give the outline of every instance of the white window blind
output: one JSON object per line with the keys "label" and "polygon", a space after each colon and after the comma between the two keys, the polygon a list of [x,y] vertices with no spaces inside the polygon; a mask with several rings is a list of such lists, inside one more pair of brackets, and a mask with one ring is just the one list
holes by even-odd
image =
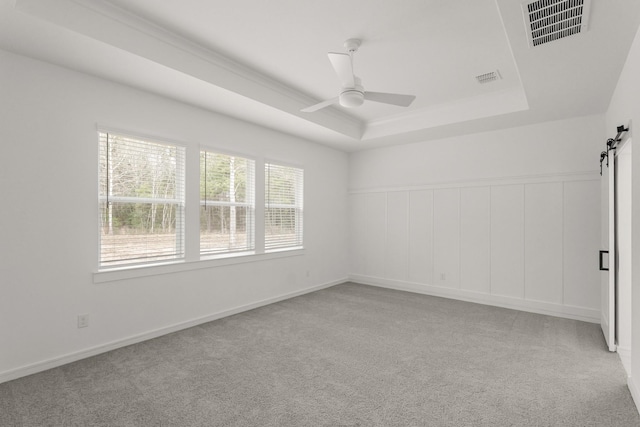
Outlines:
{"label": "white window blind", "polygon": [[304,171],[298,168],[266,163],[265,168],[265,251],[288,248],[303,246],[303,181]]}
{"label": "white window blind", "polygon": [[255,162],[249,159],[206,151],[200,151],[200,249],[201,255],[208,255],[252,250],[255,248],[254,231],[255,193]]}
{"label": "white window blind", "polygon": [[184,258],[184,219],[185,151],[184,147],[103,132],[99,132],[99,187],[100,237],[99,266],[104,267],[135,264],[144,264]]}

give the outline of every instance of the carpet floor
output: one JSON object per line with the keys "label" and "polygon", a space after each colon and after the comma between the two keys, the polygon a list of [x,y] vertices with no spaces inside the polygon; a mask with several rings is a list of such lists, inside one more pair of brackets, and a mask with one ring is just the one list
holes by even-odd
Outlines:
{"label": "carpet floor", "polygon": [[346,283],[133,345],[0,385],[0,426],[504,426],[640,426],[640,419],[628,390],[624,370],[616,354],[607,352],[599,325],[356,284]]}

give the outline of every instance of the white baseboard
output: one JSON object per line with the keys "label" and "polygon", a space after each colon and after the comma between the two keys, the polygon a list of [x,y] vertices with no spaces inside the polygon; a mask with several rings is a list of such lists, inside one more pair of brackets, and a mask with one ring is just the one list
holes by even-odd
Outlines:
{"label": "white baseboard", "polygon": [[640,413],[640,391],[631,376],[630,375],[627,379],[627,384],[631,394],[634,402],[639,413]]}
{"label": "white baseboard", "polygon": [[70,353],[3,372],[0,372],[0,384],[9,381],[40,372],[103,353],[181,330],[219,319],[288,299],[334,286],[349,281],[344,278],[297,291],[280,295],[194,319],[132,336],[78,351]]}
{"label": "white baseboard", "polygon": [[628,377],[631,375],[631,349],[627,347],[623,347],[619,345],[616,348],[616,350],[623,366]]}
{"label": "white baseboard", "polygon": [[592,309],[517,298],[476,292],[455,288],[449,288],[423,284],[353,274],[349,276],[349,280],[357,283],[417,293],[471,302],[529,312],[595,323],[600,323],[600,311]]}

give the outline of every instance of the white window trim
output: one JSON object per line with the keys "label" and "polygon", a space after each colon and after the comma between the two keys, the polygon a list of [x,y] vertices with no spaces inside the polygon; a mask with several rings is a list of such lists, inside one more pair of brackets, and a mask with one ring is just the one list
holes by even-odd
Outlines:
{"label": "white window trim", "polygon": [[[183,234],[185,253],[185,258],[141,264],[127,264],[108,267],[100,267],[99,256],[99,246],[97,247],[98,255],[96,269],[93,273],[93,283],[97,284],[176,273],[234,265],[268,261],[274,259],[303,256],[306,252],[303,246],[275,248],[265,252],[264,219],[264,191],[257,191],[258,187],[264,189],[264,172],[265,162],[307,170],[303,165],[224,149],[206,144],[191,144],[141,132],[123,130],[118,127],[96,124],[96,132],[101,132],[121,135],[121,136],[184,147],[186,155],[185,160],[185,193],[184,208],[186,212],[185,219],[185,230]],[[200,203],[198,190],[196,199],[187,195],[191,192],[188,183],[199,175],[199,153],[204,150],[254,160],[254,194],[255,250],[212,254],[200,254],[200,250],[194,251],[195,246],[199,249],[199,242],[194,242],[193,226],[189,222],[189,208],[197,199]],[[98,242],[100,242],[100,229],[96,227],[98,231]],[[303,183],[303,195],[306,184],[306,179]],[[200,234],[196,232],[196,237]]]}

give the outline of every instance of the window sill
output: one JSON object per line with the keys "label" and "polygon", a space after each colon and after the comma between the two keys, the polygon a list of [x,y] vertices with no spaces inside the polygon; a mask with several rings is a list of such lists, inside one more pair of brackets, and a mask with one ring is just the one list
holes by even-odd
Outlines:
{"label": "window sill", "polygon": [[182,261],[142,266],[116,268],[107,270],[99,271],[93,273],[93,283],[97,284],[116,281],[157,275],[161,275],[174,273],[239,264],[264,261],[274,259],[291,257],[304,255],[304,250],[302,247],[291,248],[293,249],[273,251],[267,253],[257,254],[253,252],[227,254],[207,257],[197,261]]}

